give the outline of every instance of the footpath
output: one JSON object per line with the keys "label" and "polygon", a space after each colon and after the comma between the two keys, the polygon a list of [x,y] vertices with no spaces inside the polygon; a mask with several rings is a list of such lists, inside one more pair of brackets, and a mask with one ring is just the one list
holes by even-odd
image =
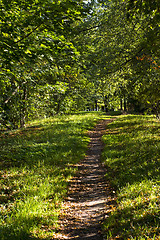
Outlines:
{"label": "footpath", "polygon": [[101,153],[103,149],[103,144],[101,138],[105,133],[107,124],[113,121],[114,119],[101,120],[92,131],[87,131],[90,138],[90,142],[88,150],[87,155],[78,165],[78,169],[77,173],[75,177],[71,179],[69,186],[68,193],[67,197],[63,203],[61,215],[59,222],[60,229],[60,233],[56,236],[55,240],[67,239],[70,240],[103,240],[102,224],[105,219],[114,201],[113,197],[110,193],[110,187],[109,183],[105,180],[105,176],[106,170],[100,161]]}

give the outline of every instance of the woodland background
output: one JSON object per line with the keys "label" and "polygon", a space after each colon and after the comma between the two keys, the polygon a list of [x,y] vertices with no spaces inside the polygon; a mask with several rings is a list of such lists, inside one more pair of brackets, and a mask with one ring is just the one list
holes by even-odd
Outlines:
{"label": "woodland background", "polygon": [[81,110],[104,110],[104,111],[120,109],[125,111],[145,113],[152,112],[158,117],[160,105],[160,62],[159,58],[160,34],[159,30],[160,26],[160,4],[158,0],[147,1],[121,0],[104,1],[60,0],[24,0],[0,0],[0,72],[0,129],[13,129],[25,126],[27,121],[43,117],[47,117],[63,113],[67,114]]}

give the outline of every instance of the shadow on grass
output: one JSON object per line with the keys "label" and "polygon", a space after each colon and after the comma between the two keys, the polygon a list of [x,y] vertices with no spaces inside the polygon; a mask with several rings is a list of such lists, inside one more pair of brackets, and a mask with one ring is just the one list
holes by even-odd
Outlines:
{"label": "shadow on grass", "polygon": [[[75,164],[84,157],[90,139],[85,135],[85,131],[93,127],[98,119],[103,118],[103,115],[92,116],[91,113],[81,115],[65,117],[57,117],[53,119],[49,119],[43,120],[41,124],[36,122],[33,125],[21,130],[11,131],[0,135],[0,141],[0,184],[0,208],[1,212],[0,221],[0,239],[5,240],[12,240],[33,239],[38,240],[39,234],[35,234],[35,238],[31,236],[30,231],[33,225],[40,230],[43,225],[47,227],[48,221],[51,221],[52,227],[56,225],[57,220],[52,218],[51,213],[58,214],[61,202],[67,191],[67,181],[72,177],[75,172],[76,168]],[[41,239],[45,239],[45,234],[41,233]],[[45,216],[39,219],[38,216]]]}
{"label": "shadow on grass", "polygon": [[110,237],[120,236],[120,239],[126,239],[130,238],[137,239],[145,239],[149,238],[156,239],[159,233],[159,220],[160,214],[158,209],[159,203],[159,198],[160,164],[160,123],[156,120],[149,116],[123,116],[108,126],[107,134],[103,138],[106,145],[102,157],[107,167],[107,178],[110,180],[117,191],[118,197],[118,204],[115,211],[112,212],[104,225],[105,225],[106,232],[110,232]]}
{"label": "shadow on grass", "polygon": [[[23,225],[18,225],[20,224],[16,222],[12,223],[12,225],[7,227],[7,226],[0,227],[0,239],[3,240],[43,240],[48,240],[48,238],[42,238],[36,237],[31,235],[30,231],[30,227],[34,224],[35,220],[37,223],[37,219],[31,219],[27,218],[29,219],[21,219],[21,223],[22,221],[26,223],[23,227]],[[32,224],[31,226],[29,225]]]}
{"label": "shadow on grass", "polygon": [[[135,214],[135,208],[133,207],[126,207],[124,210],[120,211],[116,211],[112,213],[108,220],[108,224],[107,231],[115,237],[116,235],[120,239],[158,239],[156,240],[160,239],[155,237],[159,235],[160,231],[157,223],[156,225],[155,223],[155,218],[157,218],[157,222],[158,224],[158,214],[157,216],[152,214],[153,213],[149,213],[143,216],[143,215],[136,217]],[[142,206],[144,209],[144,204],[138,204],[140,205],[135,207],[141,210]],[[150,229],[147,232],[146,229]],[[142,237],[146,236],[145,237],[145,238]],[[141,236],[142,238],[139,237]]]}
{"label": "shadow on grass", "polygon": [[117,187],[124,187],[126,184],[144,180],[145,179],[155,179],[159,178],[159,174],[160,162],[159,163],[160,141],[159,136],[157,136],[158,130],[160,130],[159,126],[152,126],[143,125],[149,123],[147,119],[141,116],[127,116],[111,124],[108,130],[107,135],[103,138],[106,145],[105,149],[103,153],[103,158],[109,167],[114,173],[114,179],[119,183]]}
{"label": "shadow on grass", "polygon": [[[21,132],[23,133],[25,131],[24,135],[18,133],[15,137],[11,138],[3,139],[3,145],[1,153],[2,155],[0,159],[0,166],[1,170],[5,168],[19,167],[26,166],[32,167],[34,163],[35,165],[39,160],[43,160],[44,164],[54,164],[58,165],[62,163],[59,162],[61,156],[65,164],[66,160],[69,153],[74,155],[69,159],[70,163],[73,163],[75,159],[73,157],[76,155],[82,157],[88,143],[87,137],[86,141],[80,125],[81,129],[77,128],[74,132],[74,125],[76,126],[79,124],[70,123],[69,125],[67,122],[67,126],[59,123],[56,127],[48,127],[48,129],[39,129],[33,130],[30,135],[30,130],[27,129]],[[72,126],[73,131],[70,130],[71,126]],[[88,126],[92,126],[89,123]]]}

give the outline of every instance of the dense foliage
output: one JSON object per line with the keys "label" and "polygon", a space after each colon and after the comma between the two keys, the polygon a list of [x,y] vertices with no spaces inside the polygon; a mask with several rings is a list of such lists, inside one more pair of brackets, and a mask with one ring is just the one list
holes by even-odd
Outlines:
{"label": "dense foliage", "polygon": [[[37,107],[41,109],[41,105],[45,106],[47,101],[51,106],[54,99],[56,106],[51,111],[60,112],[59,105],[64,98],[73,95],[74,87],[78,80],[81,87],[81,78],[78,77],[79,71],[77,67],[77,59],[78,53],[71,40],[74,29],[78,23],[86,14],[88,6],[83,4],[83,1],[49,1],[20,1],[1,1],[0,23],[1,35],[0,44],[2,49],[0,54],[1,62],[0,70],[1,77],[0,81],[1,97],[0,101],[1,107],[1,123],[9,128],[13,127],[24,126],[25,119],[29,117],[31,113],[37,112]],[[42,95],[45,95],[44,104],[43,101]]]}
{"label": "dense foliage", "polygon": [[40,0],[35,0],[21,1],[17,0],[11,1],[6,1],[0,0],[0,32],[1,30],[0,43],[1,48],[0,57],[1,61],[0,66],[0,122],[1,128],[10,129],[24,126],[27,120],[43,116],[50,116],[61,113],[68,113],[79,110],[94,109],[100,109],[107,110],[119,108],[125,110],[143,112],[147,110],[154,112],[158,117],[160,105],[159,88],[160,63],[159,60],[159,45],[160,11],[159,0],[152,3],[148,1],[115,0],[111,1],[75,1],[73,0],[57,1],[48,0],[44,2]]}

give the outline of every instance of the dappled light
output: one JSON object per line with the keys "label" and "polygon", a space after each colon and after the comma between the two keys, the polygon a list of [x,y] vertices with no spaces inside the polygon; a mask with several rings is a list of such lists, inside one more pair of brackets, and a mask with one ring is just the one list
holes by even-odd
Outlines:
{"label": "dappled light", "polygon": [[159,157],[160,147],[160,139],[159,135],[160,131],[160,126],[158,121],[154,118],[150,116],[124,116],[120,118],[108,127],[107,134],[103,138],[105,145],[105,149],[103,153],[103,160],[108,170],[106,175],[107,179],[111,179],[112,185],[117,189],[118,199],[118,205],[106,221],[105,226],[107,236],[118,236],[125,239],[129,238],[138,239],[144,236],[148,239],[158,239],[159,233],[159,208],[160,200],[159,191],[160,161]]}
{"label": "dappled light", "polygon": [[[126,240],[160,240],[159,222],[160,218],[159,210],[160,152],[160,0],[0,0],[0,179],[0,240],[56,240],[67,239],[92,240],[97,239],[113,240],[117,239]],[[71,206],[71,213],[66,208],[66,221],[62,215],[66,199],[66,206]]]}
{"label": "dappled light", "polygon": [[90,140],[89,148],[87,152],[87,156],[78,164],[78,170],[75,177],[71,179],[69,186],[67,198],[64,201],[62,207],[61,215],[59,223],[60,227],[60,233],[56,234],[54,239],[62,239],[97,240],[103,240],[102,229],[101,225],[107,215],[106,212],[106,206],[111,207],[111,198],[113,202],[115,200],[111,194],[111,189],[110,184],[106,182],[105,175],[106,170],[101,164],[100,160],[101,152],[103,148],[103,143],[101,142],[101,138],[104,133],[106,129],[106,125],[113,121],[113,119],[100,121],[92,131],[88,131],[88,133]]}
{"label": "dappled light", "polygon": [[0,223],[0,238],[6,240],[14,238],[21,239],[28,239],[35,237],[44,239],[53,235],[57,227],[58,217],[62,199],[66,195],[68,182],[75,172],[78,167],[74,166],[80,160],[84,158],[87,148],[89,142],[89,138],[86,134],[87,129],[92,129],[97,120],[103,118],[103,114],[95,113],[84,114],[65,117],[63,116],[34,122],[25,129],[1,133],[0,137],[1,139],[0,148],[1,152],[0,165],[0,179],[1,183],[0,200],[0,208],[1,212]]}

